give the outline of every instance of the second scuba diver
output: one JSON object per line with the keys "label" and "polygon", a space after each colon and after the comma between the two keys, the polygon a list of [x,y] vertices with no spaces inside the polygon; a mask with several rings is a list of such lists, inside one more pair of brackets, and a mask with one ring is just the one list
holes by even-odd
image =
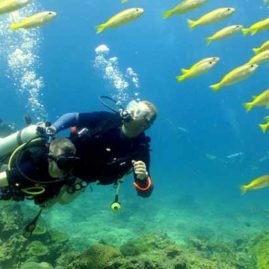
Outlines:
{"label": "second scuba diver", "polygon": [[[149,172],[150,152],[149,146],[150,138],[145,135],[144,131],[150,127],[156,118],[157,111],[154,105],[147,101],[131,101],[126,109],[122,108],[114,113],[104,112],[82,113],[68,113],[59,118],[53,125],[48,127],[32,125],[0,141],[0,152],[7,154],[13,148],[13,153],[9,156],[8,169],[0,173],[0,199],[11,199],[19,201],[26,198],[34,200],[36,204],[46,208],[56,203],[64,204],[72,201],[90,183],[95,182],[99,184],[118,184],[123,177],[133,171],[135,180],[133,184],[140,196],[147,197],[151,194],[153,187]],[[50,139],[55,133],[72,126],[71,139],[63,138]],[[119,210],[118,193],[116,193],[112,209]],[[102,97],[113,100],[107,97]]]}

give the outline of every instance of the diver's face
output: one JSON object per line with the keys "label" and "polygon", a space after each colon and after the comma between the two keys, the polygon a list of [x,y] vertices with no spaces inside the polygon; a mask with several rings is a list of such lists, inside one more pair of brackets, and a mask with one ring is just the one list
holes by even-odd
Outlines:
{"label": "diver's face", "polygon": [[151,122],[146,116],[144,117],[134,118],[133,120],[127,123],[125,123],[125,127],[129,134],[131,134],[132,137],[135,137],[139,135],[149,128],[151,126]]}
{"label": "diver's face", "polygon": [[[64,176],[64,172],[59,168],[55,160],[54,160],[50,158],[48,158],[48,172],[50,177],[55,178],[59,178]],[[62,152],[58,154],[54,157],[56,157],[62,154]],[[53,155],[54,154],[50,153],[51,154]]]}

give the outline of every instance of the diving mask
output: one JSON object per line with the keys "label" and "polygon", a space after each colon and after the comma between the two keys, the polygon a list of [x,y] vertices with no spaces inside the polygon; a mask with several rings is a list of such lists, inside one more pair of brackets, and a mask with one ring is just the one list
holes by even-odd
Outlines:
{"label": "diving mask", "polygon": [[133,100],[129,102],[126,108],[126,110],[129,115],[131,115],[132,119],[135,120],[144,118],[145,119],[150,113],[151,112],[148,106],[144,103],[140,101],[137,101]]}

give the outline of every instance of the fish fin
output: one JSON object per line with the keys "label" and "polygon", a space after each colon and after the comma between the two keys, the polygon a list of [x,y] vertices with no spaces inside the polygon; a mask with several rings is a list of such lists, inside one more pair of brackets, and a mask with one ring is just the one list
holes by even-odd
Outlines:
{"label": "fish fin", "polygon": [[219,83],[218,83],[211,85],[210,88],[213,89],[214,92],[216,92],[220,90],[221,86],[221,84]]}
{"label": "fish fin", "polygon": [[187,20],[189,28],[193,29],[194,28],[195,28],[197,24],[195,23],[197,22],[189,19]]}
{"label": "fish fin", "polygon": [[246,36],[251,33],[249,32],[252,31],[248,28],[243,28],[242,31],[243,35]]}
{"label": "fish fin", "polygon": [[96,33],[98,34],[105,30],[106,26],[105,24],[101,24],[96,27],[97,29]]}
{"label": "fish fin", "polygon": [[209,38],[206,38],[207,45],[208,45],[212,42],[212,38],[211,37],[207,37]]}
{"label": "fish fin", "polygon": [[247,185],[241,185],[240,188],[241,190],[241,194],[244,195],[248,190],[248,189]]}
{"label": "fish fin", "polygon": [[163,14],[163,19],[165,19],[169,18],[172,14],[172,13],[169,9],[167,12],[166,10]]}
{"label": "fish fin", "polygon": [[185,74],[190,71],[187,69],[182,68],[181,70],[182,74]]}
{"label": "fish fin", "polygon": [[250,112],[248,111],[252,110],[253,106],[253,103],[251,102],[247,102],[249,103],[244,103],[244,106],[247,112]]}
{"label": "fish fin", "polygon": [[21,26],[21,24],[19,23],[14,23],[16,24],[11,24],[9,28],[12,30],[16,30],[20,28]]}
{"label": "fish fin", "polygon": [[252,49],[255,54],[255,55],[259,54],[259,48],[254,48]]}
{"label": "fish fin", "polygon": [[258,96],[252,96],[252,99],[254,99]]}
{"label": "fish fin", "polygon": [[258,31],[251,31],[251,36],[255,35],[257,32]]}
{"label": "fish fin", "polygon": [[266,133],[268,126],[268,124],[259,124],[259,126],[264,134],[265,133]]}
{"label": "fish fin", "polygon": [[178,82],[181,82],[185,80],[185,75],[184,74],[182,75],[176,77],[176,78]]}

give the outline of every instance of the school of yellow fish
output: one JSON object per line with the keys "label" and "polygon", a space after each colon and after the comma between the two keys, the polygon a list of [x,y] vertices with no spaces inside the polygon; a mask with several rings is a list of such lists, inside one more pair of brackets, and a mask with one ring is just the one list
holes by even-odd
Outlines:
{"label": "school of yellow fish", "polygon": [[[253,48],[254,56],[247,62],[233,69],[223,76],[220,81],[210,86],[213,91],[216,92],[223,88],[234,84],[251,76],[261,64],[269,61],[269,40],[262,44],[257,48]],[[259,32],[269,30],[269,17],[251,25],[247,28],[242,25],[230,25],[218,31],[205,39],[207,45],[220,40],[231,37],[238,33],[242,32],[244,36],[257,34]],[[114,15],[102,24],[98,25],[96,33],[99,34],[105,30],[117,28],[136,20],[144,14],[144,8],[128,8]],[[232,7],[221,7],[204,14],[196,19],[190,19],[186,21],[191,30],[192,29],[205,26],[225,20],[235,13],[236,9]],[[182,82],[187,79],[191,79],[199,76],[207,72],[215,66],[220,61],[219,57],[214,56],[199,60],[188,68],[181,68],[181,74],[176,78],[178,82]],[[25,29],[29,29],[39,27],[51,21],[57,14],[53,11],[42,11],[10,25],[10,30]],[[184,0],[178,4],[164,12],[163,19],[167,19],[172,16],[184,14],[192,11],[206,4],[209,0]],[[0,0],[0,15],[12,12],[20,9],[30,4],[32,0]],[[259,95],[253,97],[252,101],[244,103],[247,112],[256,107],[263,107],[269,108],[269,89],[262,91]],[[242,193],[252,190],[260,189],[269,186],[269,175],[264,175],[250,182],[249,184],[240,186]],[[264,134],[269,127],[269,116],[264,116],[265,123],[258,125]],[[121,0],[124,5],[129,0]],[[263,0],[264,3],[269,3],[269,0]]]}

